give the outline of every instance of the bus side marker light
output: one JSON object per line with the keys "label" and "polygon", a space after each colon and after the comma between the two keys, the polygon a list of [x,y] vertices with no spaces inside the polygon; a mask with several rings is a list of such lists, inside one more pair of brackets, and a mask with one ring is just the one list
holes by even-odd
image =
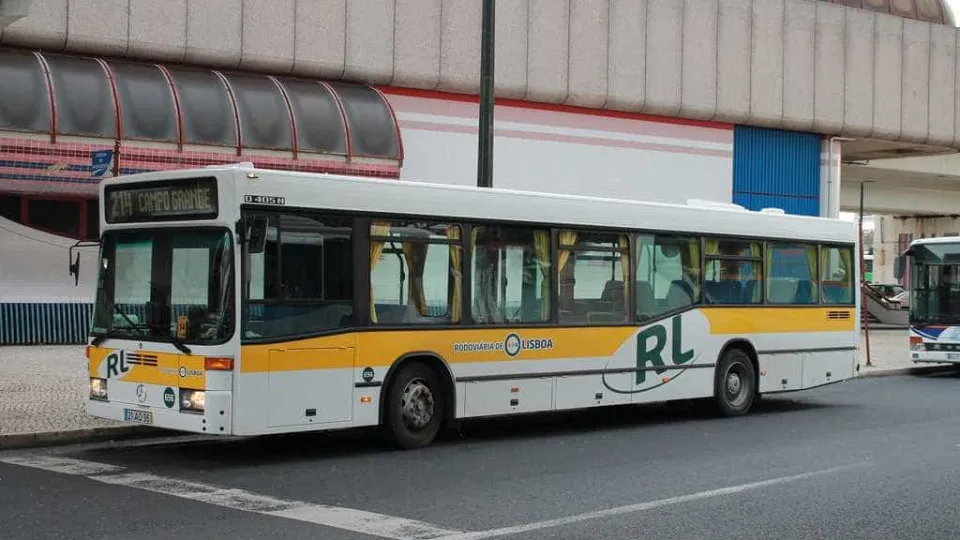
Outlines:
{"label": "bus side marker light", "polygon": [[519,387],[514,386],[513,388],[512,386],[510,392],[513,393],[518,393],[520,389],[519,388]]}
{"label": "bus side marker light", "polygon": [[372,400],[371,396],[361,396],[360,401],[363,404],[369,404],[373,401]]}
{"label": "bus side marker light", "polygon": [[762,370],[760,373],[761,376],[766,376],[766,374],[767,374],[765,370]]}
{"label": "bus side marker light", "polygon": [[672,379],[668,376],[665,376],[661,378],[663,383],[667,383]]}
{"label": "bus side marker light", "polygon": [[230,357],[205,357],[205,369],[208,371],[232,371],[234,366],[234,359]]}

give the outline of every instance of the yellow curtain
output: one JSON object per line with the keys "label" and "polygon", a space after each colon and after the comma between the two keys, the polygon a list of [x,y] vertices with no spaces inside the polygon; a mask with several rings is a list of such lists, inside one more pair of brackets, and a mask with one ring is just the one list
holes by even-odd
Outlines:
{"label": "yellow curtain", "polygon": [[817,255],[817,250],[813,247],[805,247],[805,253],[808,267],[810,274],[811,285],[809,302],[817,302],[818,298],[818,291],[819,287],[815,287],[818,282]]}
{"label": "yellow curtain", "polygon": [[[454,284],[454,288],[450,306],[451,322],[458,323],[461,317],[462,289],[462,261],[461,244],[450,245],[450,253]],[[450,241],[459,241],[461,237],[459,226],[452,225],[447,227],[447,236]]]}
{"label": "yellow curtain", "polygon": [[707,238],[709,239],[705,239],[705,251],[707,255],[719,255],[719,241],[715,239],[711,239]]}
{"label": "yellow curtain", "polygon": [[534,241],[535,253],[538,265],[543,277],[541,284],[541,314],[542,320],[549,320],[550,314],[550,236],[549,232],[537,230],[534,234]]}
{"label": "yellow curtain", "polygon": [[426,315],[426,308],[425,293],[423,285],[423,277],[426,255],[429,245],[416,243],[406,242],[402,244],[402,249],[407,265],[409,276],[409,282],[408,287],[410,300],[420,315]]}
{"label": "yellow curtain", "polygon": [[[572,246],[576,244],[577,238],[577,233],[573,231],[561,231],[559,235],[559,240],[560,246]],[[571,252],[566,250],[561,249],[559,254],[558,269],[558,273],[563,271],[569,259]]]}
{"label": "yellow curtain", "polygon": [[[371,277],[374,268],[378,262],[385,246],[384,241],[375,241],[371,239],[370,244],[370,269]],[[390,222],[384,222],[372,221],[370,229],[370,237],[385,237],[390,235]],[[377,315],[375,305],[375,300],[372,281],[371,281],[369,293],[370,293],[370,314],[371,322],[377,324]]]}
{"label": "yellow curtain", "polygon": [[629,237],[625,235],[618,236],[618,247],[624,250],[624,253],[619,253],[622,274],[625,306],[624,307],[626,311],[629,311],[630,285],[629,272],[630,274],[629,253]]}
{"label": "yellow curtain", "polygon": [[688,243],[688,248],[689,264],[687,265],[691,279],[693,282],[694,304],[699,303],[700,291],[702,284],[700,273],[701,258],[700,255],[700,242],[699,238],[691,238]]}
{"label": "yellow curtain", "polygon": [[842,265],[845,272],[846,282],[847,285],[851,285],[853,280],[853,273],[852,250],[844,248],[837,249],[840,255]]}

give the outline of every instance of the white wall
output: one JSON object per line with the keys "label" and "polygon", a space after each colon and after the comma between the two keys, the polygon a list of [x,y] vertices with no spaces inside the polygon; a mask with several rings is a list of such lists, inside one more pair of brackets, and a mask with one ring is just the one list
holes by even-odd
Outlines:
{"label": "white wall", "polygon": [[68,274],[68,250],[75,240],[46,233],[0,218],[0,302],[93,302],[97,270],[98,247],[80,248],[80,278],[78,286],[74,286],[74,278]]}
{"label": "white wall", "polygon": [[[727,127],[656,121],[644,118],[574,112],[570,110],[509,106],[497,106],[495,113],[494,187],[682,203],[691,198],[709,199],[727,202],[732,201],[732,171],[733,131]],[[470,102],[387,93],[387,97],[395,109],[402,134],[405,155],[401,173],[401,179],[463,185],[476,185],[478,104]]]}

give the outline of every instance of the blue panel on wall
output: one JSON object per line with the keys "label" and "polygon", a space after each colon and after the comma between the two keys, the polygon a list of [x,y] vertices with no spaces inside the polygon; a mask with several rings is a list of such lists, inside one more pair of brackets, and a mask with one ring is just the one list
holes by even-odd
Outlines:
{"label": "blue panel on wall", "polygon": [[779,207],[792,214],[819,215],[820,203],[820,167],[821,137],[816,134],[743,126],[736,126],[734,132],[733,201],[755,211],[765,207]]}

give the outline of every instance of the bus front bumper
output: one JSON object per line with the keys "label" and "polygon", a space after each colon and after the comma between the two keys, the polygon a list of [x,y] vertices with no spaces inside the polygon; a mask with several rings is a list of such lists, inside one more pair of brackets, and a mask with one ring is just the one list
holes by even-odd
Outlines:
{"label": "bus front bumper", "polygon": [[105,401],[89,398],[86,402],[86,411],[88,415],[104,419],[122,422],[128,425],[140,425],[185,432],[218,435],[232,435],[231,391],[205,391],[205,407],[203,412],[181,411],[176,408],[165,408],[146,406],[116,401]]}
{"label": "bus front bumper", "polygon": [[915,363],[939,363],[960,364],[960,352],[926,351],[915,351],[910,353],[911,355],[911,361]]}

